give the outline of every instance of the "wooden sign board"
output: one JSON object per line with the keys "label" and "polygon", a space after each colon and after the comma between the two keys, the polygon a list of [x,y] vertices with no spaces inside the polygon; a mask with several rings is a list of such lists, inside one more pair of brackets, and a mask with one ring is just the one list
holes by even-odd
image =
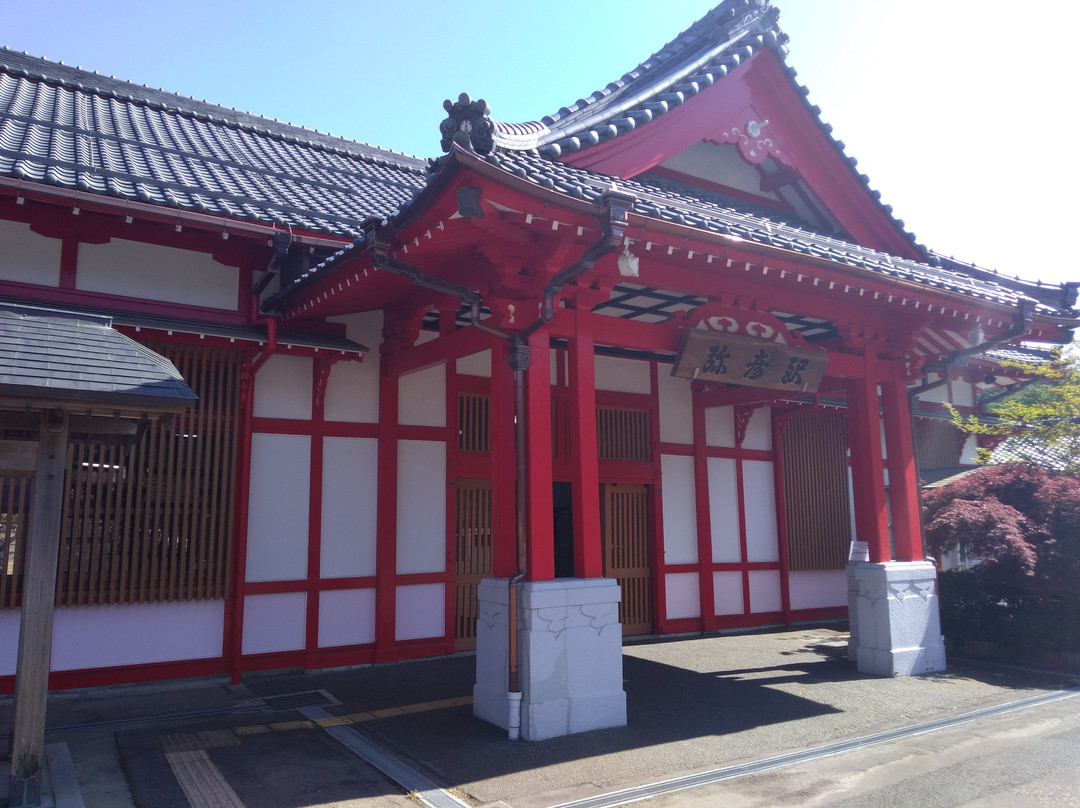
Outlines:
{"label": "wooden sign board", "polygon": [[682,378],[717,381],[731,384],[785,390],[801,393],[817,391],[829,362],[826,354],[773,342],[767,342],[699,329],[691,329],[686,332],[671,375]]}

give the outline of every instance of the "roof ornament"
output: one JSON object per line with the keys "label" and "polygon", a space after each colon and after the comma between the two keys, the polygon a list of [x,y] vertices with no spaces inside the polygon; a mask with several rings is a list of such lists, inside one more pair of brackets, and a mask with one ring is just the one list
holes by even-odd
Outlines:
{"label": "roof ornament", "polygon": [[461,93],[455,103],[448,99],[442,103],[449,116],[440,123],[440,132],[442,133],[441,146],[444,152],[449,152],[455,143],[465,149],[481,155],[489,154],[494,148],[495,125],[490,116],[490,106],[482,99],[473,101],[467,93]]}

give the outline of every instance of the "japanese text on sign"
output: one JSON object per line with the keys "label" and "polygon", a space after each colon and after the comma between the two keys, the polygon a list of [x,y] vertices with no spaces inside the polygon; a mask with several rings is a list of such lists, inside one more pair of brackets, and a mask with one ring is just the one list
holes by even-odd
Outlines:
{"label": "japanese text on sign", "polygon": [[813,393],[819,386],[828,362],[826,354],[776,343],[766,342],[693,328],[687,332],[671,375],[683,378],[720,381],[730,384],[763,387]]}

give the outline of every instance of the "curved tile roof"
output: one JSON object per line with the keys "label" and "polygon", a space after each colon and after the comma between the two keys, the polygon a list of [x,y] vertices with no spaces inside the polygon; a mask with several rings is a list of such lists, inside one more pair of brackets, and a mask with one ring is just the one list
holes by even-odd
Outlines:
{"label": "curved tile roof", "polygon": [[113,197],[340,236],[354,236],[365,218],[390,215],[424,185],[425,160],[134,84],[0,48],[0,175]]}

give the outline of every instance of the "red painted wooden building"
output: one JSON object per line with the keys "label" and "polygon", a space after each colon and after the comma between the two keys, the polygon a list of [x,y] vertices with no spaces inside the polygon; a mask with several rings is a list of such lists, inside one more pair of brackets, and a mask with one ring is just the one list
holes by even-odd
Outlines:
{"label": "red painted wooden building", "polygon": [[[201,400],[173,429],[154,426],[134,448],[84,443],[73,447],[55,623],[54,686],[385,661],[478,649],[477,714],[513,726],[507,690],[522,692],[521,734],[534,738],[625,722],[618,654],[623,634],[708,631],[850,615],[853,657],[862,669],[889,675],[941,668],[932,564],[925,562],[918,521],[918,468],[958,466],[974,449],[943,417],[945,400],[974,411],[978,391],[1010,385],[992,352],[1023,343],[1060,343],[1077,322],[1076,287],[1021,283],[937,255],[912,239],[829,132],[789,67],[776,8],[744,0],[727,0],[621,79],[539,121],[508,125],[467,95],[446,104],[441,157],[431,163],[0,50],[0,294],[6,299],[111,316],[114,326],[173,360]],[[0,676],[11,683],[20,592],[20,506],[7,480],[0,518]]]}

